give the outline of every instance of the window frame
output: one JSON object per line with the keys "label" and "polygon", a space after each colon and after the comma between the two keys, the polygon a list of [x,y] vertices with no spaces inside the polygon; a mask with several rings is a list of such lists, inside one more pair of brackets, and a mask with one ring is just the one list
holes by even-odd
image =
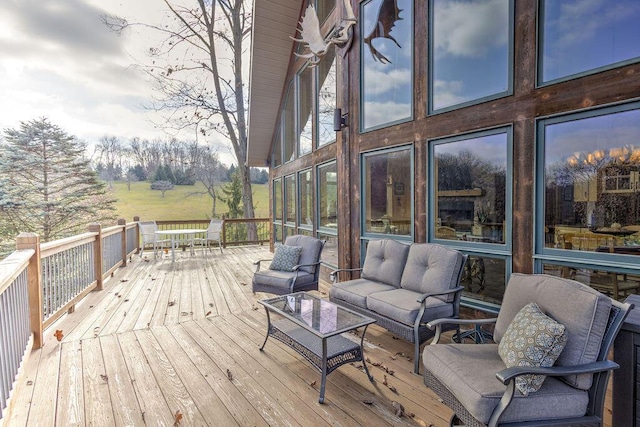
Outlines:
{"label": "window frame", "polygon": [[[296,225],[296,219],[298,214],[297,199],[297,189],[296,174],[291,174],[283,176],[283,219],[284,235],[288,237],[291,230],[295,235]],[[294,188],[293,189],[294,198],[293,207],[294,211],[293,216],[294,216],[293,221],[289,221],[287,209],[288,209],[288,200],[287,179],[291,179],[293,183]]]}
{"label": "window frame", "polygon": [[[297,103],[295,86],[296,88],[296,80],[294,77],[288,84],[282,108],[281,121],[280,129],[281,127],[282,160],[281,165],[289,163],[297,159]],[[293,141],[291,141],[292,147],[291,159],[286,159],[287,136],[287,124],[286,105],[289,100],[289,96],[293,96],[293,118],[292,122],[293,128],[292,133]]]}
{"label": "window frame", "polygon": [[[317,149],[328,146],[336,142],[337,140],[337,136],[335,130],[333,133],[333,140],[320,144],[320,91],[322,87],[320,83],[320,66],[317,66],[314,75],[315,108],[315,119],[314,121],[316,130],[313,139],[313,146]],[[332,66],[336,68],[336,76],[334,88],[336,98],[334,108],[338,108],[338,71],[336,50],[334,46],[332,50],[334,54],[334,58]]]}
{"label": "window frame", "polygon": [[429,0],[427,15],[428,29],[427,50],[427,85],[428,89],[427,104],[427,116],[432,116],[460,109],[513,95],[514,91],[514,56],[515,18],[515,0],[509,0],[508,59],[507,90],[490,95],[437,109],[433,108],[434,80],[434,61],[435,49],[433,48],[434,32],[434,7],[433,3],[438,0]]}
{"label": "window frame", "polygon": [[598,117],[630,111],[640,111],[640,101],[636,100],[629,102],[612,104],[566,113],[552,115],[536,118],[535,125],[535,140],[536,148],[534,165],[535,169],[534,182],[534,228],[533,232],[534,244],[532,256],[534,263],[534,272],[542,272],[545,263],[558,265],[589,268],[621,273],[640,274],[640,265],[633,255],[561,249],[559,248],[545,247],[545,221],[546,215],[545,194],[546,190],[545,179],[545,154],[546,142],[544,136],[545,126]]}
{"label": "window frame", "polygon": [[[315,86],[315,76],[317,71],[313,70],[309,62],[306,62],[298,71],[295,76],[295,146],[294,159],[303,157],[313,153],[314,149],[314,143],[316,131],[315,127],[317,118],[317,106],[315,105],[316,97],[314,92]],[[302,130],[301,115],[301,105],[303,92],[301,89],[301,83],[302,77],[304,72],[308,72],[311,79],[310,87],[311,91],[310,95],[311,97],[310,103],[311,107],[309,123],[311,126],[310,151],[303,153],[301,151],[301,134]]]}
{"label": "window frame", "polygon": [[[320,177],[321,169],[327,167],[331,166],[332,164],[336,166],[336,178],[338,173],[337,163],[337,159],[333,159],[326,162],[324,162],[315,166],[316,171],[315,175],[316,203],[316,210],[315,214],[316,218],[315,222],[317,231],[325,234],[338,235],[337,227],[336,229],[323,226],[320,224],[321,212],[320,213],[321,205],[320,201],[321,191],[321,181]],[[337,208],[338,199],[337,195],[338,189],[338,179],[336,179],[336,207]],[[336,217],[336,222],[339,227],[339,216]]]}
{"label": "window frame", "polygon": [[[310,231],[314,230],[316,222],[315,217],[315,190],[314,176],[312,168],[308,168],[301,170],[296,173],[297,181],[296,188],[297,186],[297,198],[296,202],[297,208],[296,215],[297,219],[298,229],[302,229]],[[311,204],[312,224],[310,225],[305,222],[301,217],[302,213],[302,193],[301,176],[309,172],[311,184],[311,190],[308,195],[311,199]]]}

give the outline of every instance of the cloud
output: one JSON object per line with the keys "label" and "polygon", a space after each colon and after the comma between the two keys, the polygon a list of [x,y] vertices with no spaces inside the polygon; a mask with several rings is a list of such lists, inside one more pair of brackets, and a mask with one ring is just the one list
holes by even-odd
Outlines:
{"label": "cloud", "polygon": [[438,80],[434,81],[433,96],[434,96],[433,105],[434,109],[439,109],[458,104],[467,100],[468,97],[461,96],[465,84],[461,81],[450,81]]}
{"label": "cloud", "polygon": [[386,102],[365,102],[363,115],[364,113],[365,121],[364,125],[366,129],[372,127],[382,124],[389,123],[404,119],[409,117],[411,113],[411,105],[407,103],[398,103],[390,101]]}
{"label": "cloud", "polygon": [[505,29],[505,23],[509,22],[509,14],[508,0],[475,0],[470,2],[464,1],[437,2],[435,10],[435,42],[436,54],[445,54],[463,57],[480,57],[496,46],[505,45],[508,41],[508,33]]}
{"label": "cloud", "polygon": [[401,89],[409,84],[410,84],[412,77],[410,69],[393,69],[387,72],[372,68],[366,70],[366,78],[364,81],[364,92],[367,97],[386,93],[392,91]]}

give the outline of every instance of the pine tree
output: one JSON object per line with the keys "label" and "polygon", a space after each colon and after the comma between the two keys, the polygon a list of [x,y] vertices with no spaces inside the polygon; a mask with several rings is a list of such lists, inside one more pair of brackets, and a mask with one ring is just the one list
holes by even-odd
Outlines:
{"label": "pine tree", "polygon": [[231,177],[231,181],[222,188],[221,191],[224,195],[219,197],[221,201],[227,204],[228,210],[227,218],[241,218],[243,214],[242,197],[242,183],[240,174],[236,172]]}
{"label": "pine tree", "polygon": [[91,170],[89,162],[85,155],[85,144],[44,118],[26,122],[21,122],[19,129],[5,129],[5,141],[0,144],[0,176],[5,181],[0,199],[0,221],[4,222],[0,229],[5,234],[4,238],[13,238],[20,232],[36,232],[44,242],[71,235],[86,230],[87,223],[105,221],[115,218],[114,200],[107,193],[106,185],[98,179],[97,174]]}

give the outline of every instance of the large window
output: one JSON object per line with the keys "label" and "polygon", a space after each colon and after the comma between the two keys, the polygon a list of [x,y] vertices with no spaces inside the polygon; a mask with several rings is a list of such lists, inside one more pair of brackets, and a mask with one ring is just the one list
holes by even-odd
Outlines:
{"label": "large window", "polygon": [[273,197],[274,237],[274,242],[283,242],[282,230],[283,210],[282,187],[282,179],[274,179],[272,185]]}
{"label": "large window", "polygon": [[[317,0],[316,5],[318,19],[320,23],[324,22],[335,7],[336,3],[336,0]],[[310,2],[313,4],[313,0]]]}
{"label": "large window", "polygon": [[361,70],[361,130],[367,130],[411,119],[413,107],[413,2],[409,0],[398,0],[391,2],[384,0],[368,0],[361,3],[361,42],[360,46]]}
{"label": "large window", "polygon": [[435,190],[431,225],[432,235],[437,239],[468,241],[478,243],[505,244],[508,230],[506,226],[509,204],[507,188],[508,175],[509,134],[505,129],[443,140],[433,142],[433,185]]}
{"label": "large window", "polygon": [[282,164],[282,148],[281,131],[277,129],[276,135],[274,139],[273,146],[271,161],[271,166],[275,168]]}
{"label": "large window", "polygon": [[299,172],[298,177],[299,205],[300,205],[298,223],[300,227],[311,229],[313,228],[313,219],[314,215],[313,204],[313,194],[314,196],[312,177],[312,172],[311,169]]}
{"label": "large window", "polygon": [[285,210],[285,223],[290,226],[294,226],[296,222],[296,192],[295,175],[288,175],[290,176],[285,176],[284,181]]}
{"label": "large window", "polygon": [[282,132],[283,158],[284,162],[288,162],[294,159],[295,155],[296,136],[295,125],[295,93],[293,81],[289,85],[284,105],[284,109],[282,115]]}
{"label": "large window", "polygon": [[298,83],[297,88],[298,112],[297,116],[298,132],[298,156],[300,157],[311,152],[313,143],[312,129],[313,117],[314,113],[313,102],[314,91],[313,90],[313,72],[311,67],[305,67],[297,76]]}
{"label": "large window", "polygon": [[413,188],[413,163],[412,146],[368,153],[363,154],[363,174],[361,182],[363,183],[363,234],[391,234],[403,236],[412,236]]}
{"label": "large window", "polygon": [[640,192],[640,103],[631,104],[539,120],[537,130],[539,135],[536,195],[536,270],[578,280],[621,300],[630,292],[637,294],[640,288]]}
{"label": "large window", "polygon": [[335,49],[330,49],[317,67],[318,90],[317,101],[318,118],[317,137],[317,147],[336,141],[336,135],[333,126],[333,118],[334,110],[337,105],[337,91],[336,80],[337,76],[335,54]]}
{"label": "large window", "polygon": [[318,227],[337,231],[337,224],[338,220],[337,211],[337,166],[335,161],[318,166],[317,170],[318,184]]}
{"label": "large window", "polygon": [[430,112],[448,109],[454,106],[466,105],[505,95],[511,93],[511,65],[513,30],[513,0],[430,0],[430,62],[431,70],[429,106]]}
{"label": "large window", "polygon": [[541,0],[540,5],[540,45],[538,79],[541,84],[634,61],[640,60],[640,3],[636,0],[563,0]]}

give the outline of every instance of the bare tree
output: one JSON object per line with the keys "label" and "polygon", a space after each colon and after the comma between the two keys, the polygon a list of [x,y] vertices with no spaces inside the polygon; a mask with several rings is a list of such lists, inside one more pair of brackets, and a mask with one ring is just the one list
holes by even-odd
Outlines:
{"label": "bare tree", "polygon": [[152,29],[165,36],[164,41],[158,46],[149,47],[151,63],[142,66],[156,82],[159,96],[156,108],[170,112],[168,125],[181,129],[192,127],[204,135],[216,133],[230,140],[237,161],[243,189],[244,217],[254,218],[254,210],[249,169],[245,162],[247,152],[246,89],[243,74],[243,56],[251,29],[251,14],[247,10],[250,4],[247,0],[193,0],[186,2],[163,0],[168,9],[170,19],[160,25],[149,23],[129,23],[125,19],[114,17],[105,17],[105,22],[114,30],[121,31],[131,26],[142,26]]}
{"label": "bare tree", "polygon": [[107,175],[107,180],[109,188],[113,187],[114,176],[117,163],[120,161],[123,154],[123,149],[122,145],[117,137],[113,136],[104,135],[99,141],[95,148],[94,154],[96,157],[96,161],[100,163],[105,167],[105,171]]}

